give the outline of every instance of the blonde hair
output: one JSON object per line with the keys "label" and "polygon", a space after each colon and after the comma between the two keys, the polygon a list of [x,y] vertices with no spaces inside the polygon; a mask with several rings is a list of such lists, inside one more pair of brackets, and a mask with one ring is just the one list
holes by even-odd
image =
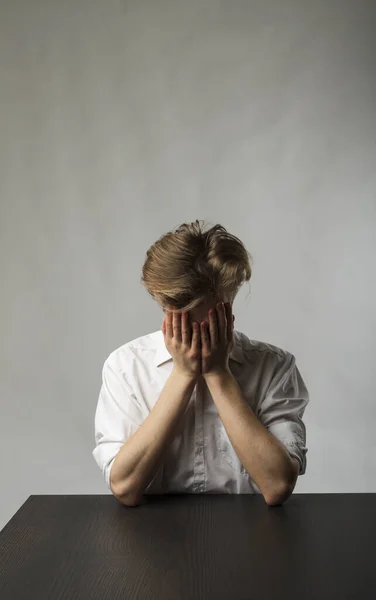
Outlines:
{"label": "blonde hair", "polygon": [[204,222],[197,220],[190,223],[184,223],[172,231],[163,235],[148,249],[142,271],[141,283],[161,308],[173,310],[177,312],[189,311],[202,303],[210,296],[223,301],[233,301],[239,289],[245,281],[249,281],[252,273],[252,257],[238,237],[231,234],[221,224],[216,224],[206,231]]}

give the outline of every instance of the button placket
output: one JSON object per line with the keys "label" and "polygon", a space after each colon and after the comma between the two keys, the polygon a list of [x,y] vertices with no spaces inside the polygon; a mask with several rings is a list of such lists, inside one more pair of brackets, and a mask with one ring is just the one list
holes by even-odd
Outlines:
{"label": "button placket", "polygon": [[205,474],[204,451],[204,409],[203,386],[198,383],[202,381],[201,379],[196,383],[195,400],[195,449],[194,472],[194,482],[193,487],[195,492],[203,492],[205,489]]}

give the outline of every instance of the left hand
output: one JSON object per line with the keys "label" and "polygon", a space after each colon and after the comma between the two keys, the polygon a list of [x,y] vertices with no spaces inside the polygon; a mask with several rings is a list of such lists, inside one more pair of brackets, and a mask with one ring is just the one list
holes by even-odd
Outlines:
{"label": "left hand", "polygon": [[200,323],[202,364],[201,373],[203,377],[213,375],[217,375],[230,372],[229,365],[229,356],[232,350],[234,344],[233,335],[233,319],[231,302],[217,304],[216,309],[209,310],[209,328],[206,321]]}

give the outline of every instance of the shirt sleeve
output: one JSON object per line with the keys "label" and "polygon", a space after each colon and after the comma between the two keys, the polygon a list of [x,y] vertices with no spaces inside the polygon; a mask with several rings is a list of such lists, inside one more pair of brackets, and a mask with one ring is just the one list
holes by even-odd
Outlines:
{"label": "shirt sleeve", "polygon": [[309,400],[309,394],[301,375],[295,363],[295,356],[288,354],[273,375],[264,398],[259,408],[257,416],[261,422],[278,440],[284,444],[290,455],[296,457],[300,464],[299,476],[306,473],[306,455],[308,450],[306,446],[306,429],[302,419]]}
{"label": "shirt sleeve", "polygon": [[102,372],[102,382],[95,414],[95,447],[92,453],[104,476],[105,481],[110,490],[110,471],[117,454],[124,443],[138,428],[144,420],[143,411],[132,388],[128,382],[124,374],[119,368],[111,354],[104,364]]}

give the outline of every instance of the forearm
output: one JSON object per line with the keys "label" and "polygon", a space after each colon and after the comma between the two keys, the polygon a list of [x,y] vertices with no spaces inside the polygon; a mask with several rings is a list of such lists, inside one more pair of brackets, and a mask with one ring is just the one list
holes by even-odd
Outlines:
{"label": "forearm", "polygon": [[144,491],[156,473],[162,462],[166,450],[169,446],[173,438],[190,399],[195,386],[196,380],[182,375],[173,369],[155,405],[149,415],[137,430],[124,444],[119,451],[112,466],[110,477],[112,490],[117,498],[125,504],[137,505]]}
{"label": "forearm", "polygon": [[230,373],[219,376],[211,376],[205,378],[209,390],[217,407],[219,415],[224,425],[233,446],[240,460],[261,491],[266,501],[276,498],[281,491],[287,487],[294,477],[294,469],[290,456],[282,443],[270,433],[258,419],[246,400],[235,378]]}

